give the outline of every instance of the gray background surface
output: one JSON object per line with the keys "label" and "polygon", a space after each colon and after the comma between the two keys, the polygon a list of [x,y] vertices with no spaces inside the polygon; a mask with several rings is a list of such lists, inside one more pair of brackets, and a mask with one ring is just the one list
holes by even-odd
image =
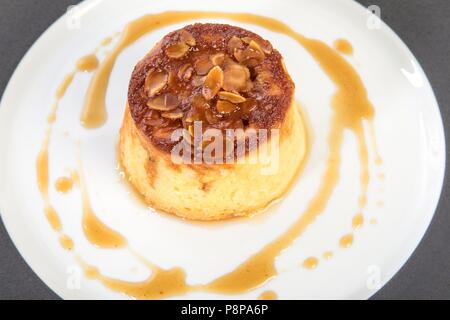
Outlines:
{"label": "gray background surface", "polygon": [[[382,19],[393,28],[406,43],[419,60],[428,76],[437,96],[447,133],[450,125],[450,80],[450,0],[357,0],[365,6],[373,4],[379,5],[382,10]],[[378,299],[450,299],[450,187],[448,179],[446,179],[440,203],[431,225],[420,245],[399,273],[372,298]],[[49,25],[64,13],[69,5],[76,4],[78,0],[0,0],[0,94],[1,96],[15,68],[34,41],[46,30]],[[13,245],[2,223],[0,223],[0,299],[58,299],[57,295],[50,290],[29,268]]]}

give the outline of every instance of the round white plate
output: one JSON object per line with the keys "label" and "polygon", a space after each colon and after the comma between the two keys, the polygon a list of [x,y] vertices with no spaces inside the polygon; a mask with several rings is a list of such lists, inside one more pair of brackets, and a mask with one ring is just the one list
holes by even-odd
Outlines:
{"label": "round white plate", "polygon": [[[439,109],[428,81],[417,61],[400,39],[384,24],[376,26],[365,8],[350,0],[297,0],[157,1],[139,0],[115,1],[87,0],[53,24],[31,48],[15,72],[3,97],[0,110],[0,201],[2,218],[17,248],[30,266],[48,286],[65,299],[127,298],[107,289],[97,282],[83,277],[72,254],[61,248],[42,211],[43,204],[36,185],[35,162],[46,128],[46,117],[53,101],[56,88],[64,76],[73,69],[76,60],[94,49],[103,38],[122,30],[126,23],[144,14],[173,10],[208,10],[256,13],[282,20],[304,35],[331,43],[337,38],[346,38],[354,45],[355,53],[348,60],[361,75],[376,110],[375,124],[377,141],[384,163],[381,168],[372,164],[366,220],[377,219],[377,225],[366,224],[356,233],[354,247],[339,250],[338,239],[351,230],[351,218],[357,211],[358,169],[357,153],[353,135],[346,135],[342,155],[341,179],[326,210],[276,262],[281,275],[255,291],[232,297],[254,299],[264,290],[275,290],[281,299],[325,298],[362,299],[370,297],[396,273],[417,246],[432,218],[441,190],[445,164],[445,143]],[[252,25],[232,22],[258,33],[272,42],[284,56],[297,87],[297,97],[306,110],[313,129],[314,141],[310,157],[301,177],[290,195],[271,212],[257,218],[213,225],[193,224],[149,211],[132,197],[117,175],[115,148],[125,103],[129,77],[136,62],[165,34],[181,25],[164,28],[144,37],[125,51],[119,58],[113,71],[107,97],[109,122],[99,130],[86,130],[79,125],[79,117],[85,91],[91,75],[79,73],[61,103],[50,146],[50,182],[77,167],[77,141],[81,142],[81,155],[93,206],[102,220],[125,235],[134,249],[163,267],[181,266],[186,269],[188,283],[205,283],[228,271],[285,230],[301,213],[316,190],[327,153],[327,134],[333,85],[306,51],[289,38]],[[77,188],[67,195],[59,195],[51,187],[50,196],[61,215],[64,231],[74,239],[77,253],[92,264],[99,266],[104,274],[132,281],[144,280],[149,271],[126,250],[100,250],[89,244],[82,233],[80,194]],[[322,260],[318,268],[312,271],[301,267],[302,261],[308,256],[321,254],[329,249],[335,253],[330,261]],[[181,298],[228,298],[220,294],[193,293]],[[385,181],[376,178],[380,173],[385,173]],[[384,201],[383,208],[376,204]]]}

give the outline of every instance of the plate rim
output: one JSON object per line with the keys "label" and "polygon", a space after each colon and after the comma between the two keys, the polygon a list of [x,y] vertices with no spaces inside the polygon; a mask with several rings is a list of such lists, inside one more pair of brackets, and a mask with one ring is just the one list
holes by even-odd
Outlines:
{"label": "plate rim", "polygon": [[[428,212],[425,212],[426,218],[426,223],[422,223],[419,228],[418,235],[415,240],[410,242],[402,252],[400,259],[396,259],[397,263],[393,263],[388,273],[383,276],[382,284],[378,289],[362,294],[359,299],[368,299],[378,292],[382,288],[386,286],[394,277],[407,263],[422,241],[436,213],[442,194],[446,171],[446,152],[443,152],[439,160],[439,171],[436,175],[438,182],[436,189],[437,191],[432,194],[427,202]],[[12,219],[11,214],[5,214],[5,200],[0,196],[0,215],[8,235],[21,257],[38,277],[48,288],[62,299],[72,299],[69,297],[65,297],[63,292],[59,292],[56,285],[46,275],[42,268],[32,261],[24,239],[13,232]],[[384,34],[392,39],[397,47],[410,58],[417,68],[417,70],[424,79],[424,88],[429,90],[434,103],[430,106],[435,114],[438,118],[439,128],[436,128],[444,151],[446,150],[446,144],[444,124],[438,101],[437,102],[436,95],[427,75],[416,57],[400,37],[388,24],[381,20],[382,25],[385,30]],[[67,13],[63,13],[59,18],[49,25],[47,29],[34,41],[20,61],[9,79],[1,98],[0,103],[0,123],[6,120],[5,116],[8,111],[5,105],[13,89],[13,85],[26,65],[30,63],[29,61],[38,47],[45,42],[50,35],[53,29],[57,29],[64,23]],[[350,10],[368,10],[365,6],[354,0],[339,0],[344,5],[348,6]],[[76,5],[84,8],[93,4],[97,5],[103,2],[103,0],[84,0]],[[0,170],[0,183],[3,181]],[[0,158],[0,166],[4,163]],[[355,291],[354,295],[359,292]]]}

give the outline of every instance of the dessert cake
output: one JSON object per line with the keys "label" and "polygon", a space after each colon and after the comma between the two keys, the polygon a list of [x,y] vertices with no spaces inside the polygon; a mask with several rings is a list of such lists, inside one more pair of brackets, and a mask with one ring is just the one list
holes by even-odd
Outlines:
{"label": "dessert cake", "polygon": [[188,219],[203,220],[217,220],[237,216],[250,215],[263,210],[284,195],[298,172],[306,153],[306,133],[302,118],[294,98],[294,85],[285,67],[280,53],[266,40],[254,33],[235,26],[220,24],[193,24],[168,34],[139,62],[132,73],[123,123],[120,132],[119,155],[121,163],[131,183],[151,207]]}

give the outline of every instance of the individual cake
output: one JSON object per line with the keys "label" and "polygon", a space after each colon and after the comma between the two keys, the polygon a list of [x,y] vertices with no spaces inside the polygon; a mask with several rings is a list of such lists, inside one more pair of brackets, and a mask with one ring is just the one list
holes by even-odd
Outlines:
{"label": "individual cake", "polygon": [[300,112],[294,101],[294,84],[285,68],[280,53],[267,41],[256,34],[238,27],[220,24],[193,24],[168,34],[138,63],[133,72],[129,86],[128,99],[120,135],[119,151],[120,161],[131,183],[151,207],[188,219],[203,220],[217,220],[237,216],[249,215],[262,211],[285,194],[296,176],[306,153],[306,133]]}

